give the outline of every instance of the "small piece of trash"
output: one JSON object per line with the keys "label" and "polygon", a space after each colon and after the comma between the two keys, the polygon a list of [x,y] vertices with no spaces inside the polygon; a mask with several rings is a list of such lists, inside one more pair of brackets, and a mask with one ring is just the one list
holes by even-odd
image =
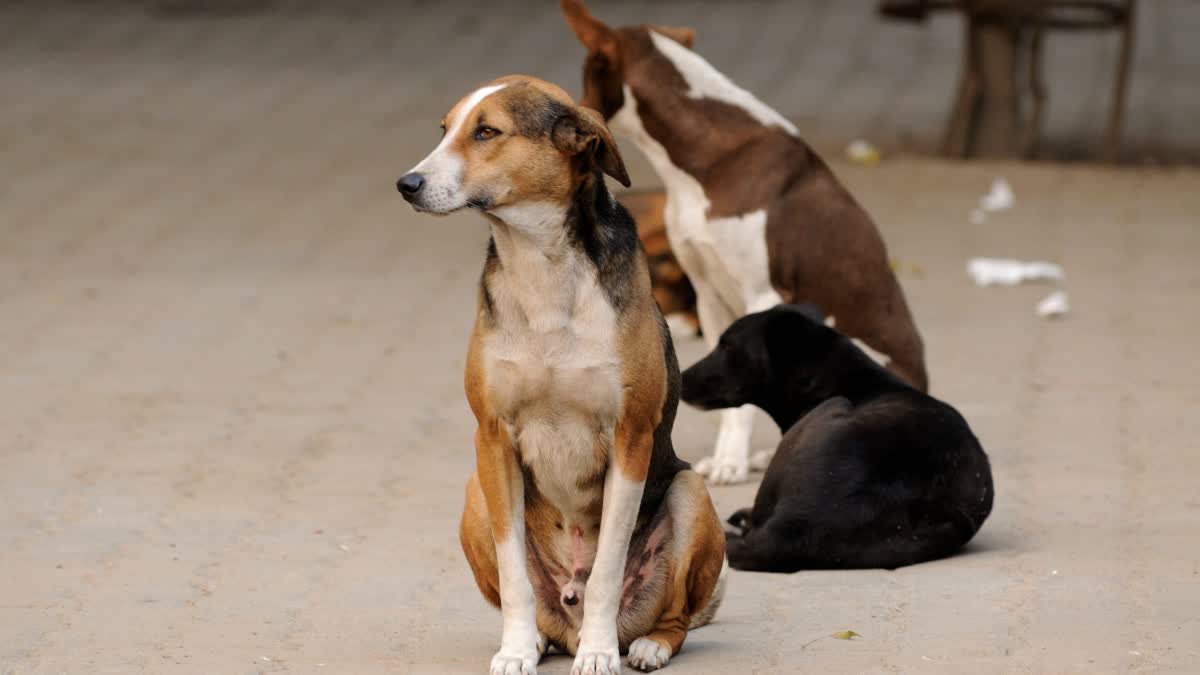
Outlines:
{"label": "small piece of trash", "polygon": [[861,139],[856,139],[847,145],[845,152],[846,158],[857,164],[865,166],[875,166],[879,164],[881,160],[881,151],[868,141]]}
{"label": "small piece of trash", "polygon": [[266,662],[272,662],[271,658],[267,656],[262,656],[261,655],[260,660]]}
{"label": "small piece of trash", "polygon": [[925,277],[925,270],[921,265],[914,263],[910,263],[897,259],[889,259],[889,264],[893,272],[896,274],[910,273],[916,277],[921,278]]}
{"label": "small piece of trash", "polygon": [[351,551],[349,546],[344,544],[339,544],[338,548],[343,551],[347,552]]}
{"label": "small piece of trash", "polygon": [[921,659],[927,661],[932,661],[933,659],[927,656],[923,655],[922,654]]}
{"label": "small piece of trash", "polygon": [[1026,262],[1011,259],[971,258],[967,264],[967,273],[979,286],[1004,285],[1015,285],[1024,281],[1046,279],[1063,280],[1065,275],[1061,266],[1044,261]]}
{"label": "small piece of trash", "polygon": [[851,640],[856,637],[861,637],[861,635],[852,630],[844,630],[828,635],[819,637],[809,641],[801,645],[799,649],[804,650],[809,646],[817,642],[828,638],[832,638],[842,640]]}
{"label": "small piece of trash", "polygon": [[993,212],[1005,210],[1012,208],[1015,203],[1015,196],[1010,184],[1003,178],[997,177],[993,182],[990,190],[988,194],[980,198],[979,203],[979,208],[986,212]]}
{"label": "small piece of trash", "polygon": [[1136,656],[1140,656],[1143,654],[1139,651],[1133,650],[1130,650],[1128,654]]}
{"label": "small piece of trash", "polygon": [[1056,569],[1052,570],[1051,569],[1050,575],[1053,576],[1057,576],[1059,573],[1060,572]]}
{"label": "small piece of trash", "polygon": [[1036,307],[1036,311],[1039,316],[1050,318],[1066,315],[1069,311],[1069,306],[1068,297],[1065,291],[1060,290],[1052,293],[1038,303]]}
{"label": "small piece of trash", "polygon": [[974,225],[981,225],[985,223],[987,219],[987,215],[985,211],[976,207],[970,211],[968,215],[969,222]]}

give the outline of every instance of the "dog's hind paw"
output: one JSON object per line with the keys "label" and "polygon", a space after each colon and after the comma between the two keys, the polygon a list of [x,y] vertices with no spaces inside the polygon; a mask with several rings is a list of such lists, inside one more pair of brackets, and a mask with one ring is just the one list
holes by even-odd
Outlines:
{"label": "dog's hind paw", "polygon": [[646,637],[636,639],[629,647],[628,652],[629,665],[638,670],[646,672],[658,669],[666,665],[672,653],[669,647],[653,639]]}
{"label": "dog's hind paw", "polygon": [[710,483],[716,485],[733,484],[746,482],[749,477],[749,464],[745,461],[732,461],[713,457],[701,460],[694,465],[694,470],[699,474],[706,477]]}

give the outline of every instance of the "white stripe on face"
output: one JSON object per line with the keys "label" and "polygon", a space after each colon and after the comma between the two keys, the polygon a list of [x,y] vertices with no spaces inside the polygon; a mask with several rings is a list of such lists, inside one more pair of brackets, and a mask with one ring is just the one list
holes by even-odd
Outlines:
{"label": "white stripe on face", "polygon": [[452,120],[447,120],[446,133],[435,149],[409,172],[424,175],[425,185],[419,199],[413,205],[420,210],[438,213],[447,213],[466,205],[467,197],[462,190],[464,160],[452,148],[455,140],[469,120],[473,119],[475,110],[486,98],[507,86],[500,84],[480,88],[467,97]]}

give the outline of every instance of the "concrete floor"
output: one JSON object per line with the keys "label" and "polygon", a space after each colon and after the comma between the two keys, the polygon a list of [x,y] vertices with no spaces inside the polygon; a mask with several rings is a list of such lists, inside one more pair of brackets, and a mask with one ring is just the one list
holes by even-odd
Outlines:
{"label": "concrete floor", "polygon": [[[110,11],[76,5],[48,18],[20,2],[0,13],[0,84],[7,93],[0,116],[0,566],[0,673],[481,673],[497,645],[500,620],[475,591],[455,536],[462,486],[471,469],[473,424],[461,391],[461,371],[486,231],[478,217],[419,218],[394,194],[393,180],[437,141],[436,119],[468,85],[500,73],[479,63],[494,48],[508,70],[522,70],[502,40],[449,51],[434,19],[414,18],[403,49],[429,52],[428,70],[368,58],[348,47],[348,33],[370,47],[374,23],[299,12],[284,19],[147,19],[118,5]],[[955,558],[902,570],[766,575],[735,573],[717,623],[692,634],[669,673],[914,672],[1042,673],[1195,672],[1200,658],[1200,388],[1194,336],[1200,331],[1200,172],[953,163],[905,159],[870,169],[834,166],[882,226],[926,341],[935,393],[961,408],[991,454],[997,483],[996,511],[966,552]],[[1065,265],[1074,313],[1060,322],[1039,319],[1032,308],[1050,287],[976,288],[964,276],[965,259],[977,255],[1046,258]],[[684,409],[676,426],[676,447],[690,460],[706,454],[717,424],[714,417]],[[996,174],[1013,182],[1018,206],[980,226],[965,215]],[[751,501],[754,485],[712,490],[722,515]],[[657,182],[635,152],[628,152],[636,186]],[[571,661],[559,655],[543,663],[544,673],[566,673]],[[815,639],[845,628],[863,634],[854,642]],[[678,344],[685,364],[703,352],[695,340]],[[756,440],[764,448],[778,437],[764,421]],[[536,30],[559,31],[552,15]]]}

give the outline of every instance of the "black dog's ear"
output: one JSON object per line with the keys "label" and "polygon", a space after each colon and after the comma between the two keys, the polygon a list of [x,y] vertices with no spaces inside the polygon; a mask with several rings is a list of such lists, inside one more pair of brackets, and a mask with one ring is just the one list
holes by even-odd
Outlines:
{"label": "black dog's ear", "polygon": [[557,120],[551,134],[552,141],[558,149],[569,154],[581,156],[589,167],[599,170],[615,179],[625,187],[630,187],[630,181],[614,140],[601,114],[581,105]]}

